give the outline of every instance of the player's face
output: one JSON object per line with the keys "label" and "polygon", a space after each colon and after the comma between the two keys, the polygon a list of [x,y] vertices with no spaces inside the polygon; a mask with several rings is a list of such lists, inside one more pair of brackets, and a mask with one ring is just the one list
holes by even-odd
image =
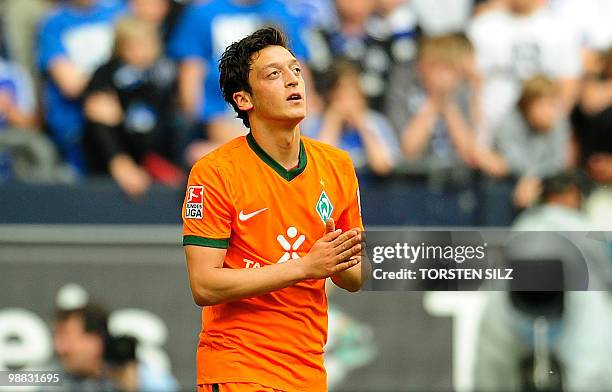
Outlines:
{"label": "player's face", "polygon": [[253,106],[251,114],[267,122],[289,122],[297,124],[304,118],[306,113],[305,94],[305,85],[301,73],[301,66],[295,57],[285,48],[278,46],[269,46],[260,51],[255,55],[249,76],[249,81],[252,91],[251,97]]}

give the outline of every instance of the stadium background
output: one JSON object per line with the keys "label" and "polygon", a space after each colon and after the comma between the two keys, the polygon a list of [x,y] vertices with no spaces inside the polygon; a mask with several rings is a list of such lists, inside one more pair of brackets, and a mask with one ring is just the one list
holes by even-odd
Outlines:
{"label": "stadium background", "polygon": [[[200,315],[190,296],[180,241],[180,207],[184,193],[180,188],[155,183],[138,199],[129,198],[109,175],[73,176],[73,172],[60,166],[56,178],[33,181],[10,174],[4,159],[0,166],[0,369],[34,369],[47,366],[53,359],[52,324],[54,310],[60,305],[56,296],[65,285],[77,284],[87,292],[90,299],[106,306],[111,312],[111,332],[134,334],[139,340],[139,358],[171,371],[183,390],[191,390],[195,374],[195,351]],[[484,293],[405,292],[344,294],[336,290],[330,293],[330,342],[327,358],[332,391],[360,392],[448,390],[473,391],[479,326],[490,296]],[[517,177],[493,178],[477,170],[456,174],[452,165],[442,170],[419,170],[402,158],[391,173],[375,176],[367,164],[358,168],[365,228],[388,227],[392,229],[434,227],[448,229],[498,227],[510,228],[521,210],[512,203]],[[44,111],[43,87],[46,75],[35,66],[35,29],[52,7],[65,1],[5,0],[2,10],[2,58],[17,62],[33,76],[41,109],[36,109],[38,125],[50,135]],[[603,295],[603,307],[585,307],[590,313],[581,319],[593,336],[602,337],[599,350],[581,349],[592,344],[592,336],[580,335],[567,345],[578,353],[566,365],[592,380],[566,384],[567,390],[610,390],[612,386],[612,301],[608,292]],[[432,36],[464,30],[473,22],[475,13],[490,12],[486,7],[503,7],[503,1],[436,0],[431,2],[410,0],[421,35]],[[571,26],[584,50],[604,53],[612,42],[608,19],[591,11],[598,5],[609,11],[606,1],[577,2],[554,0],[538,2],[557,11],[555,18],[568,22],[568,10],[580,10]],[[611,203],[608,180],[592,180],[591,187],[606,208],[583,215],[591,230],[609,230]],[[335,2],[285,0],[290,10],[299,13],[329,16]],[[584,360],[602,365],[593,373],[573,365]],[[604,26],[595,40],[583,29],[585,25]],[[179,20],[185,4],[172,2],[176,15],[168,14]],[[501,376],[494,390],[512,390]],[[23,25],[22,35],[15,35],[14,24]],[[595,293],[586,303],[600,301]],[[607,136],[612,129],[612,124],[607,123]],[[563,228],[581,230],[586,226]]]}

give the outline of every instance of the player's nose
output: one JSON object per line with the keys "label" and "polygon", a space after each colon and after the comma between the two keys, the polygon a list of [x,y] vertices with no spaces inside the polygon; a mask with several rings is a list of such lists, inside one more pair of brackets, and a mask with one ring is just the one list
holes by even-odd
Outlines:
{"label": "player's nose", "polygon": [[293,72],[292,73],[291,71],[286,73],[287,76],[285,78],[285,85],[288,87],[294,87],[298,85],[300,80],[298,76]]}

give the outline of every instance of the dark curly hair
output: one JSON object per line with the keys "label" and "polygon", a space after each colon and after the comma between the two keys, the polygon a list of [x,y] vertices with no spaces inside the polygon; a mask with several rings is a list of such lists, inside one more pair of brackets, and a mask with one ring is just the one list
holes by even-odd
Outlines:
{"label": "dark curly hair", "polygon": [[220,85],[225,101],[232,105],[237,114],[237,117],[241,119],[246,127],[250,128],[250,124],[247,112],[239,109],[233,99],[233,94],[240,91],[253,93],[248,81],[249,72],[253,62],[253,55],[265,48],[269,46],[280,46],[290,51],[285,34],[279,28],[272,26],[267,26],[256,31],[252,34],[228,46],[222,56],[219,62],[220,80]]}

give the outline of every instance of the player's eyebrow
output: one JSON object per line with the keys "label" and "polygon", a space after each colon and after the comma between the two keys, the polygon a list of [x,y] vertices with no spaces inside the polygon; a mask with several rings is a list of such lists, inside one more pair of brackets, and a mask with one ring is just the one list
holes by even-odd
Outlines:
{"label": "player's eyebrow", "polygon": [[[269,68],[282,68],[283,64],[282,64],[278,62],[274,62],[272,63],[267,64],[261,68],[263,69],[261,70],[265,70]],[[299,61],[295,58],[294,58],[287,63],[290,65],[299,64]]]}

